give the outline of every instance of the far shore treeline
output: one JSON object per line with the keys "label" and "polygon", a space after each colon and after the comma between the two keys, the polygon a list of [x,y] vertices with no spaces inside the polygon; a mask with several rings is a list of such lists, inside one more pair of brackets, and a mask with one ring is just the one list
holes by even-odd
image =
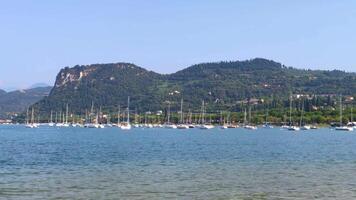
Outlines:
{"label": "far shore treeline", "polygon": [[[292,68],[270,60],[257,58],[252,60],[242,61],[209,63],[197,64],[172,74],[160,74],[146,70],[133,64],[127,63],[97,64],[81,66],[67,67],[61,70],[57,76],[55,84],[49,95],[38,102],[30,106],[41,121],[48,121],[51,112],[54,113],[65,112],[67,104],[69,108],[70,118],[84,119],[87,114],[99,113],[103,122],[108,118],[114,123],[117,119],[118,106],[123,112],[127,105],[127,96],[131,97],[130,112],[132,116],[132,121],[164,122],[169,108],[173,122],[179,120],[180,103],[182,98],[184,103],[183,112],[192,118],[199,117],[202,100],[206,103],[207,118],[215,122],[228,118],[233,122],[243,122],[246,110],[250,121],[257,124],[267,121],[274,123],[282,123],[289,120],[291,104],[293,121],[298,121],[302,111],[305,123],[316,123],[321,124],[339,121],[339,98],[342,94],[344,121],[350,121],[353,116],[351,112],[356,110],[352,109],[356,95],[356,74],[335,70],[331,71],[319,70],[308,70]],[[16,121],[23,122],[26,115],[26,111],[16,118]]]}

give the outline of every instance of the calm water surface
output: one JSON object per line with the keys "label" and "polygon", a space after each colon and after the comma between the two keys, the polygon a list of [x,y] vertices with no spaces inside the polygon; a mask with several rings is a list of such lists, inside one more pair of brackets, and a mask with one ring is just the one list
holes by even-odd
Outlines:
{"label": "calm water surface", "polygon": [[240,129],[218,130],[198,130],[134,129],[126,133],[115,128],[100,129],[58,128],[42,127],[38,129],[29,129],[19,126],[0,126],[0,199],[205,199],[356,199],[356,132],[337,132],[327,129],[314,130],[296,133],[275,129],[261,129],[254,131]]}

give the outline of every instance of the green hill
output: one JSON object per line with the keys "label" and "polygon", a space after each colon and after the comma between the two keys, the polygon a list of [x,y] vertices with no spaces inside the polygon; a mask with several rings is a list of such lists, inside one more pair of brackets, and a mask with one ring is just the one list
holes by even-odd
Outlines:
{"label": "green hill", "polygon": [[40,88],[35,88],[24,90],[18,90],[10,92],[6,92],[2,90],[0,90],[0,118],[8,118],[15,115],[23,112],[28,107],[42,99],[43,99],[43,97],[47,96],[52,88],[53,87],[38,87]]}
{"label": "green hill", "polygon": [[48,113],[52,110],[63,110],[68,103],[71,111],[82,114],[91,107],[92,102],[97,109],[100,105],[104,110],[115,111],[118,104],[126,107],[127,96],[131,96],[131,110],[136,109],[140,112],[149,110],[154,111],[166,108],[168,101],[172,103],[172,109],[178,109],[180,99],[184,97],[185,107],[198,110],[202,100],[205,100],[210,108],[217,107],[232,108],[238,101],[251,98],[271,97],[283,99],[288,99],[289,93],[318,94],[339,94],[352,95],[356,94],[356,74],[336,70],[332,71],[295,69],[270,60],[257,58],[252,60],[231,62],[204,63],[195,65],[172,74],[165,75],[146,70],[133,64],[127,63],[96,64],[62,69],[57,76],[55,84],[49,95],[35,105],[40,111]]}

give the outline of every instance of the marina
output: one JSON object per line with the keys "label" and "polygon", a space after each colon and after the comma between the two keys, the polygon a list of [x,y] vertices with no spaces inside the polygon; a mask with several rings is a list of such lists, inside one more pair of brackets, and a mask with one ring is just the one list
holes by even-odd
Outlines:
{"label": "marina", "polygon": [[2,1],[0,16],[2,27],[0,34],[2,62],[0,69],[0,200],[186,200],[351,200],[356,198],[356,86],[356,44],[356,1],[197,1],[144,1],[140,0],[92,1]]}
{"label": "marina", "polygon": [[[68,102],[65,107],[65,111],[60,110],[55,112],[55,122],[53,119],[53,110],[50,111],[49,118],[41,118],[41,112],[36,112],[34,106],[27,109],[25,120],[25,128],[39,128],[40,126],[59,127],[98,128],[106,128],[117,127],[123,130],[130,130],[133,128],[142,128],[189,129],[196,128],[206,130],[217,128],[224,129],[233,129],[241,127],[248,130],[256,130],[259,128],[272,128],[276,127],[283,130],[296,131],[303,131],[314,130],[323,127],[330,127],[334,130],[341,131],[353,131],[356,124],[353,120],[353,108],[351,104],[350,109],[350,114],[345,124],[345,119],[343,115],[343,110],[346,110],[343,105],[342,96],[339,96],[338,108],[339,116],[339,122],[328,124],[317,124],[310,119],[308,123],[305,117],[305,99],[299,99],[299,105],[297,109],[293,103],[293,98],[291,94],[289,101],[289,122],[282,121],[274,123],[270,122],[269,108],[265,109],[265,114],[256,112],[264,121],[253,121],[252,107],[248,105],[240,112],[222,111],[215,111],[210,109],[210,113],[207,113],[206,103],[203,99],[199,112],[193,112],[189,108],[187,112],[184,108],[184,102],[183,97],[180,101],[180,108],[172,113],[171,104],[175,102],[168,101],[167,109],[163,111],[161,110],[154,113],[150,111],[139,114],[136,109],[133,118],[130,109],[130,96],[127,97],[127,107],[122,113],[120,104],[118,107],[117,114],[114,114],[109,111],[104,112],[101,105],[96,109],[93,101],[91,104],[90,112],[86,111],[84,117],[80,114],[70,112]],[[236,117],[232,120],[232,112]],[[243,114],[243,118],[239,118],[239,114]],[[280,112],[278,109],[274,111]]]}

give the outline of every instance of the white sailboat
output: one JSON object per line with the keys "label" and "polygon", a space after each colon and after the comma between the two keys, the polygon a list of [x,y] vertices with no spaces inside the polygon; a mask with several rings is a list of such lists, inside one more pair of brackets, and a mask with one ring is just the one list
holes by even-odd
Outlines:
{"label": "white sailboat", "polygon": [[49,120],[48,126],[53,127],[54,126],[53,119],[53,113],[51,109],[50,118],[50,122]]}
{"label": "white sailboat", "polygon": [[310,130],[311,128],[311,126],[307,125],[305,125],[303,120],[304,108],[304,99],[303,101],[301,111],[300,126],[300,130]]}
{"label": "white sailboat", "polygon": [[164,128],[171,129],[177,129],[177,126],[176,125],[171,123],[170,120],[170,101],[168,105],[167,116],[167,121],[163,126]]}
{"label": "white sailboat", "polygon": [[349,126],[343,126],[342,119],[342,113],[343,115],[342,111],[343,107],[342,109],[342,98],[340,95],[339,105],[340,103],[340,126],[336,127],[335,130],[340,131],[353,131],[353,127]]}
{"label": "white sailboat", "polygon": [[63,122],[62,116],[63,118],[62,113],[62,109],[59,113],[59,122],[57,122],[55,126],[58,127],[62,127],[63,125],[62,121]]}
{"label": "white sailboat", "polygon": [[[89,112],[87,113],[86,111],[86,121],[85,119],[86,123],[84,124],[84,128],[97,128],[99,127],[97,123],[93,123],[94,107],[94,103],[92,100],[91,104],[91,108]],[[98,119],[97,120],[98,116],[96,114],[96,122]]]}
{"label": "white sailboat", "polygon": [[353,108],[351,105],[350,116],[350,121],[347,125],[347,126],[356,127],[356,123],[353,118]]}
{"label": "white sailboat", "polygon": [[292,94],[290,97],[290,111],[289,115],[290,113],[289,120],[289,125],[287,129],[287,130],[292,131],[298,131],[301,129],[297,126],[291,125],[293,124],[292,121]]}
{"label": "white sailboat", "polygon": [[38,128],[38,123],[37,125],[34,121],[34,109],[32,106],[31,117],[31,122],[26,124],[26,128]]}
{"label": "white sailboat", "polygon": [[228,129],[228,125],[225,121],[225,118],[223,117],[223,113],[221,110],[220,115],[220,121],[219,119],[220,123],[220,129]]}
{"label": "white sailboat", "polygon": [[130,101],[130,97],[128,97],[128,101],[127,114],[127,121],[124,125],[123,123],[120,128],[123,130],[129,130],[131,129],[130,120],[130,114],[129,107]]}
{"label": "white sailboat", "polygon": [[[247,124],[245,125],[244,126],[245,129],[252,130],[257,130],[257,127],[250,124],[251,120],[251,107],[249,107],[249,120]],[[247,113],[246,115],[246,110],[245,108],[244,119],[246,122],[246,117]]]}
{"label": "white sailboat", "polygon": [[121,107],[122,106],[118,105],[117,121],[117,127],[119,127],[120,129],[121,125],[120,117],[121,111]]}
{"label": "white sailboat", "polygon": [[265,122],[263,126],[263,128],[273,128],[273,127],[268,120],[269,116],[269,112],[268,103],[267,105],[266,114],[265,118]]}
{"label": "white sailboat", "polygon": [[69,112],[68,108],[68,104],[66,104],[66,109],[65,122],[63,123],[63,127],[69,127],[68,118],[68,112]]}
{"label": "white sailboat", "polygon": [[199,128],[202,129],[206,130],[207,129],[213,129],[214,127],[215,126],[210,123],[209,124],[205,123],[205,104],[203,99],[202,103],[201,114],[201,124]]}
{"label": "white sailboat", "polygon": [[177,129],[189,129],[189,125],[185,124],[184,125],[184,120],[183,116],[184,118],[183,109],[183,97],[181,100],[180,116],[180,124],[177,125]]}

